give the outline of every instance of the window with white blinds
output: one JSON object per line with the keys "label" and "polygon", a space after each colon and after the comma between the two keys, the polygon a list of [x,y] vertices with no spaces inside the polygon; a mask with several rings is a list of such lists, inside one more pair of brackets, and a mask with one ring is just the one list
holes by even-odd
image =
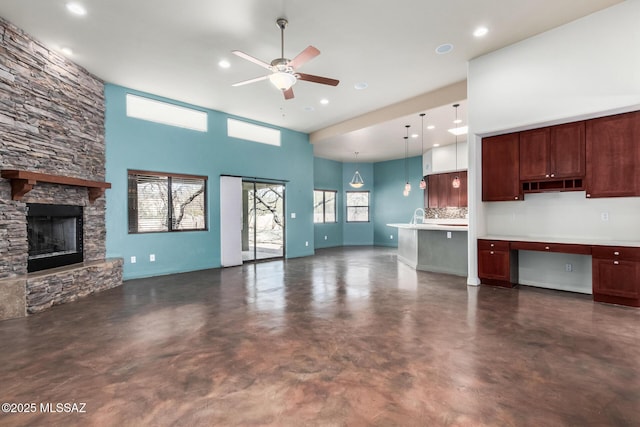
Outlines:
{"label": "window with white blinds", "polygon": [[181,175],[142,171],[128,171],[128,207],[129,233],[163,232],[197,230],[207,230],[206,217],[206,177],[187,175]]}

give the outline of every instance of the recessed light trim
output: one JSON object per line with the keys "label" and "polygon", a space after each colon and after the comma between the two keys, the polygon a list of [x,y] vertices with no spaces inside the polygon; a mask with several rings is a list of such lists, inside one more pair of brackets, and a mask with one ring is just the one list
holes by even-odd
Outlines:
{"label": "recessed light trim", "polygon": [[435,52],[438,54],[445,54],[449,53],[453,50],[454,46],[450,43],[444,43],[435,48]]}
{"label": "recessed light trim", "polygon": [[474,36],[477,37],[481,37],[485,36],[488,32],[488,28],[482,26],[477,28],[476,28],[473,33]]}
{"label": "recessed light trim", "polygon": [[468,126],[461,126],[463,127],[451,128],[453,129],[448,129],[448,132],[452,133],[452,134],[457,136],[467,134],[468,132]]}
{"label": "recessed light trim", "polygon": [[83,16],[87,14],[87,10],[86,9],[82,4],[75,2],[68,2],[70,3],[66,3],[66,9],[71,13],[77,16]]}
{"label": "recessed light trim", "polygon": [[457,124],[462,123],[462,119],[457,119],[452,122],[455,124]]}
{"label": "recessed light trim", "polygon": [[73,52],[71,48],[67,47],[62,47],[61,49],[60,47],[60,52],[66,56],[72,56],[73,54]]}
{"label": "recessed light trim", "polygon": [[415,138],[414,139],[419,137],[419,135],[414,133],[414,134],[411,135],[411,138]]}
{"label": "recessed light trim", "polygon": [[307,106],[303,107],[303,110],[307,112],[311,112],[315,111],[315,108],[312,106]]}
{"label": "recessed light trim", "polygon": [[428,131],[429,130],[431,130],[435,129],[435,126],[434,125],[431,125],[427,126]]}
{"label": "recessed light trim", "polygon": [[364,82],[359,82],[354,84],[354,89],[359,90],[363,90],[368,88],[368,83]]}
{"label": "recessed light trim", "polygon": [[435,143],[437,144],[433,144],[433,147],[438,147],[441,145],[439,144]]}
{"label": "recessed light trim", "polygon": [[229,61],[225,59],[223,59],[218,62],[218,66],[221,68],[227,69],[230,68],[231,65]]}
{"label": "recessed light trim", "polygon": [[328,105],[329,104],[329,100],[325,98],[320,100],[320,104],[324,105]]}

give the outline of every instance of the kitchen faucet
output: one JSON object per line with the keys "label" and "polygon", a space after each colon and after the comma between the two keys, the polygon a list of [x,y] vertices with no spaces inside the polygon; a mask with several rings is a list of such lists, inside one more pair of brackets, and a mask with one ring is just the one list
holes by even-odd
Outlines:
{"label": "kitchen faucet", "polygon": [[[425,214],[424,209],[420,208],[417,208],[414,212],[412,220],[411,219],[410,224],[417,224],[417,219],[420,218],[420,223],[424,223],[424,218]],[[421,215],[420,216],[417,214],[421,213]]]}

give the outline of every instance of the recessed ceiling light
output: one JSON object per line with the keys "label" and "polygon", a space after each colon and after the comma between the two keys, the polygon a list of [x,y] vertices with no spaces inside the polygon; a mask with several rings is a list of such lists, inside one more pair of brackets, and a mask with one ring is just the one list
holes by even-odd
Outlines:
{"label": "recessed ceiling light", "polygon": [[230,68],[231,65],[229,61],[225,59],[223,59],[219,61],[218,64],[220,68]]}
{"label": "recessed ceiling light", "polygon": [[367,88],[368,88],[368,84],[365,82],[359,82],[355,84],[354,87],[357,90],[363,90]]}
{"label": "recessed ceiling light", "polygon": [[456,124],[463,122],[462,121],[462,119],[457,119],[452,122]]}
{"label": "recessed ceiling light", "polygon": [[66,6],[67,10],[72,13],[78,16],[82,16],[86,15],[87,12],[85,8],[82,4],[74,2],[70,2],[66,4]]}
{"label": "recessed ceiling light", "polygon": [[325,98],[326,99],[321,99],[320,102],[322,105],[327,105],[329,102],[329,100]]}
{"label": "recessed ceiling light", "polygon": [[315,108],[312,106],[307,106],[303,107],[303,110],[307,112],[311,112],[315,111]]}
{"label": "recessed ceiling light", "polygon": [[427,126],[428,131],[429,130],[431,130],[435,129],[435,126],[434,125],[431,125]]}
{"label": "recessed ceiling light", "polygon": [[411,137],[415,139],[416,137],[417,139],[419,135],[417,134],[412,134]]}
{"label": "recessed ceiling light", "polygon": [[473,35],[476,37],[480,37],[484,36],[488,33],[488,29],[485,27],[479,27],[474,30]]}
{"label": "recessed ceiling light", "polygon": [[439,144],[433,144],[433,147],[438,147],[441,145]]}
{"label": "recessed ceiling light", "polygon": [[444,43],[446,44],[439,45],[435,50],[436,53],[439,54],[445,54],[450,53],[453,49],[453,45],[450,43]]}
{"label": "recessed ceiling light", "polygon": [[464,126],[460,127],[451,129],[448,129],[448,133],[449,132],[456,136],[461,135],[467,134],[468,130],[468,126]]}
{"label": "recessed ceiling light", "polygon": [[68,47],[62,47],[60,50],[60,52],[66,56],[72,56],[73,54],[73,50]]}

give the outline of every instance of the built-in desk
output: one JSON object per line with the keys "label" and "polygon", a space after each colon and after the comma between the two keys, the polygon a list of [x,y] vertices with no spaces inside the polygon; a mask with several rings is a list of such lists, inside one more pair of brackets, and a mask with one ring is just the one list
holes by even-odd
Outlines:
{"label": "built-in desk", "polygon": [[640,307],[640,242],[633,241],[617,242],[599,242],[577,239],[569,241],[561,241],[557,239],[541,240],[523,237],[486,236],[478,240],[478,273],[481,283],[495,286],[512,287],[518,284],[518,250],[553,252],[586,255],[592,256],[592,293],[595,301]]}

